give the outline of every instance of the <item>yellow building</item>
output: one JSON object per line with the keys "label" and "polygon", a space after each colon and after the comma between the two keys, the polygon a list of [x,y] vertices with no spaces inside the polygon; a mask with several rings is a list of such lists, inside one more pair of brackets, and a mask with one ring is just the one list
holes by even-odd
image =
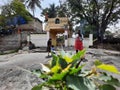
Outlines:
{"label": "yellow building", "polygon": [[50,39],[51,37],[52,40],[52,44],[55,46],[59,45],[58,44],[57,39],[58,35],[63,35],[64,39],[63,43],[61,44],[67,46],[67,42],[68,44],[67,40],[68,36],[68,30],[69,32],[68,28],[69,30],[68,23],[68,18],[64,17],[58,17],[54,18],[48,18],[47,25],[46,23],[45,29],[49,34],[48,33]]}

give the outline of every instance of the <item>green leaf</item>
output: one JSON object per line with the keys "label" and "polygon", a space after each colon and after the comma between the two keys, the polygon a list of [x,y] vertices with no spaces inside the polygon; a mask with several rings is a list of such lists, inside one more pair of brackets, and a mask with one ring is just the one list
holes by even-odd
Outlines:
{"label": "green leaf", "polygon": [[74,74],[79,72],[85,65],[82,65],[77,68],[74,67],[70,69],[70,74]]}
{"label": "green leaf", "polygon": [[114,78],[111,76],[111,79],[106,82],[111,85],[115,85],[120,87],[120,81],[118,79]]}
{"label": "green leaf", "polygon": [[98,66],[97,67],[97,68],[111,72],[118,74],[120,74],[120,73],[116,67],[112,65],[102,64]]}
{"label": "green leaf", "polygon": [[68,62],[64,61],[66,60],[61,57],[59,57],[59,63],[62,69],[66,68],[68,64],[66,63]]}
{"label": "green leaf", "polygon": [[101,86],[98,88],[101,90],[116,90],[116,88],[111,85],[107,84],[105,84]]}
{"label": "green leaf", "polygon": [[72,58],[66,55],[63,57],[67,63],[70,63],[74,60]]}
{"label": "green leaf", "polygon": [[103,63],[99,60],[96,60],[94,63],[96,66],[101,65]]}
{"label": "green leaf", "polygon": [[49,67],[46,66],[49,66],[41,63],[40,63],[41,67],[41,71],[44,72],[50,72],[50,71]]}
{"label": "green leaf", "polygon": [[41,73],[40,78],[45,79],[47,79],[49,76],[46,74],[42,74]]}
{"label": "green leaf", "polygon": [[40,77],[41,73],[43,73],[39,70],[34,70],[32,73],[39,77]]}
{"label": "green leaf", "polygon": [[106,73],[104,73],[100,75],[98,79],[103,81],[107,81],[112,79],[111,78],[109,75],[108,77]]}
{"label": "green leaf", "polygon": [[62,67],[58,64],[57,64],[52,68],[51,69],[52,74],[53,73],[57,73],[61,68]]}
{"label": "green leaf", "polygon": [[53,56],[51,63],[51,68],[56,65],[56,63],[59,58],[59,57],[54,54],[52,54],[52,58]]}
{"label": "green leaf", "polygon": [[51,81],[55,81],[62,80],[68,72],[67,70],[66,72],[62,72],[58,74],[59,73],[55,73],[49,80]]}
{"label": "green leaf", "polygon": [[74,60],[78,60],[84,56],[86,52],[86,50],[84,49],[81,51],[80,51],[76,54],[72,56],[73,61]]}
{"label": "green leaf", "polygon": [[34,90],[42,90],[42,86],[36,85],[38,86],[35,86],[31,89]]}
{"label": "green leaf", "polygon": [[66,80],[67,86],[68,87],[74,90],[95,90],[95,86],[93,82],[91,80],[84,77],[72,76],[67,76]]}
{"label": "green leaf", "polygon": [[73,60],[71,57],[73,56],[69,54],[71,53],[66,53],[63,49],[60,53],[60,55],[67,63],[71,63]]}
{"label": "green leaf", "polygon": [[112,76],[109,76],[105,73],[104,73],[100,75],[98,79],[106,82],[107,84],[114,85],[119,87],[120,85],[120,81]]}

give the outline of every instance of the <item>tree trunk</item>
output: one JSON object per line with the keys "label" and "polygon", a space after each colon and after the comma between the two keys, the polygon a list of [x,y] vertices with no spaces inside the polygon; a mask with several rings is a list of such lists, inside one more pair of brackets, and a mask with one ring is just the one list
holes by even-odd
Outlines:
{"label": "tree trunk", "polygon": [[106,29],[106,25],[102,25],[100,29],[100,43],[103,43],[104,35]]}

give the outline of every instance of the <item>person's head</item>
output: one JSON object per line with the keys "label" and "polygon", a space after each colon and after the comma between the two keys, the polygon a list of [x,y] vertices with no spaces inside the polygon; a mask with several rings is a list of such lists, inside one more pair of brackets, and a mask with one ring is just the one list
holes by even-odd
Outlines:
{"label": "person's head", "polygon": [[49,38],[50,41],[53,39]]}
{"label": "person's head", "polygon": [[53,47],[54,47],[54,45],[50,46]]}
{"label": "person's head", "polygon": [[29,44],[32,44],[31,40],[30,42],[29,40]]}
{"label": "person's head", "polygon": [[79,37],[83,37],[82,36],[80,32],[80,30],[79,29],[77,33]]}

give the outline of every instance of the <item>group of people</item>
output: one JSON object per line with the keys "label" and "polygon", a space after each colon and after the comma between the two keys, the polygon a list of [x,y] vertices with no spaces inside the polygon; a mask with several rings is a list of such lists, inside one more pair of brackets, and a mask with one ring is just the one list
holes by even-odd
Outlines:
{"label": "group of people", "polygon": [[[75,39],[75,43],[74,47],[76,51],[76,53],[79,53],[77,52],[83,50],[83,38],[80,32],[81,31],[78,31],[75,38],[77,39]],[[52,39],[50,38],[47,43],[47,47],[48,55],[49,56],[51,52],[51,50],[54,50],[54,46],[52,44]]]}

